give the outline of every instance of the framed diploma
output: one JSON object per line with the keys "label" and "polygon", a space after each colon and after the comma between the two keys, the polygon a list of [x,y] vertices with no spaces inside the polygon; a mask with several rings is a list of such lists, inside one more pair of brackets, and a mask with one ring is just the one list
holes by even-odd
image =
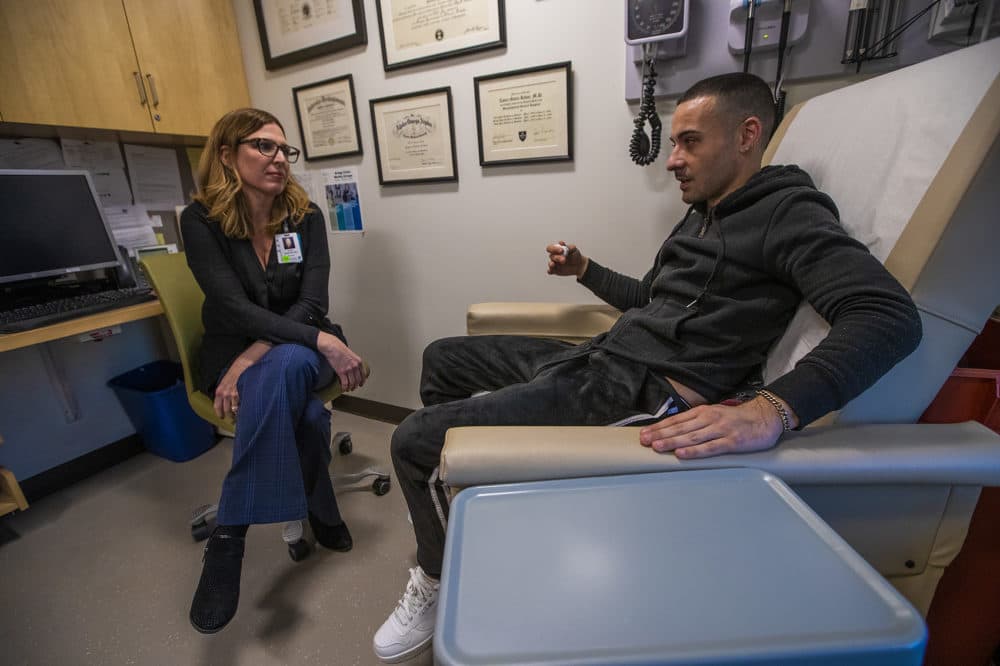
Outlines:
{"label": "framed diploma", "polygon": [[376,0],[376,4],[384,67],[386,71],[483,50],[506,47],[504,0]]}
{"label": "framed diploma", "polygon": [[379,180],[382,185],[447,181],[457,181],[456,157],[451,88],[446,87],[371,100],[370,104]]}
{"label": "framed diploma", "polygon": [[573,159],[572,102],[571,93],[571,62],[563,62],[526,69],[478,77],[474,81],[480,165],[490,166],[547,161],[567,161]]}
{"label": "framed diploma", "polygon": [[367,43],[367,33],[362,0],[254,0],[254,6],[266,69],[273,70]]}
{"label": "framed diploma", "polygon": [[348,75],[294,88],[293,95],[305,158],[308,161],[326,158],[361,154],[360,131],[352,75]]}

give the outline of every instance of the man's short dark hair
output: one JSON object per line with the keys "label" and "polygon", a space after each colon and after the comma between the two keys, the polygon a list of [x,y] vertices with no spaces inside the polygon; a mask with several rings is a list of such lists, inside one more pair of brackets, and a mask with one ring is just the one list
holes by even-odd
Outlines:
{"label": "man's short dark hair", "polygon": [[739,72],[715,76],[701,80],[688,89],[678,100],[677,105],[701,97],[715,97],[720,110],[728,117],[734,126],[752,115],[760,119],[763,131],[763,145],[767,144],[774,129],[775,107],[773,96],[767,83],[756,75]]}

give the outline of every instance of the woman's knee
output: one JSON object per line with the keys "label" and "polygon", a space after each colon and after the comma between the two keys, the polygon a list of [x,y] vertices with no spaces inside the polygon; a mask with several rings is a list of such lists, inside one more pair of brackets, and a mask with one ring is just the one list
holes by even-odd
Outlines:
{"label": "woman's knee", "polygon": [[303,425],[315,431],[322,432],[329,432],[331,428],[330,420],[331,414],[320,399],[314,397],[307,402],[301,418]]}
{"label": "woman's knee", "polygon": [[271,349],[263,359],[270,365],[270,371],[277,375],[274,379],[290,382],[305,381],[315,381],[319,373],[320,365],[320,357],[316,351],[302,345],[294,344],[280,344]]}

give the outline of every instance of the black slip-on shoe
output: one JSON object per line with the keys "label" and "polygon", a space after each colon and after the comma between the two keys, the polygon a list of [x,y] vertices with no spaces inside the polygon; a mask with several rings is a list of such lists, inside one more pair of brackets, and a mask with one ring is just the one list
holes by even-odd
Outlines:
{"label": "black slip-on shoe", "polygon": [[201,577],[193,599],[189,617],[192,625],[199,632],[208,634],[215,633],[224,628],[235,615],[238,608],[242,562],[245,544],[245,538],[222,534],[216,530],[206,544]]}

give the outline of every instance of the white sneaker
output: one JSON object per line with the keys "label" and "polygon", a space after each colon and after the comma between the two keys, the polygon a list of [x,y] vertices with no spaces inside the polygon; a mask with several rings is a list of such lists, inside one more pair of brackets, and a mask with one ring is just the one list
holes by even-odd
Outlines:
{"label": "white sneaker", "polygon": [[403,596],[392,613],[375,634],[373,644],[375,654],[383,663],[397,663],[409,659],[427,648],[431,643],[433,637],[437,602],[440,583],[426,575],[420,566],[409,569],[410,578]]}

